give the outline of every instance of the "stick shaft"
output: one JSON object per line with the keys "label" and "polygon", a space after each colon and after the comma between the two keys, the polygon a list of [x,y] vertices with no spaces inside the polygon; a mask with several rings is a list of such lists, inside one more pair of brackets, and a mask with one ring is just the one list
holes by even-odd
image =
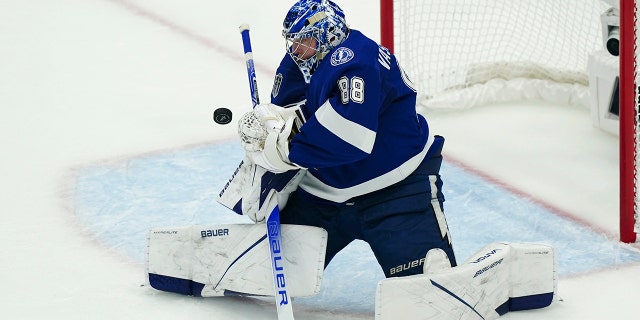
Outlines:
{"label": "stick shaft", "polygon": [[240,26],[240,30],[242,37],[244,51],[247,71],[248,75],[249,83],[249,87],[252,100],[253,106],[254,107],[260,103],[259,98],[257,82],[253,57],[253,55],[249,33],[249,27],[246,23]]}
{"label": "stick shaft", "polygon": [[[277,307],[278,320],[294,320],[292,306],[291,298],[287,289],[287,279],[285,275],[284,264],[284,258],[281,235],[281,227],[279,209],[277,203],[267,219],[266,228],[269,241],[269,248],[271,260],[276,307]],[[249,83],[250,91],[254,108],[260,103],[259,100],[257,82],[249,33],[249,27],[246,23],[240,26],[240,30],[242,37]],[[268,198],[264,205],[270,202]],[[275,193],[271,196],[278,197]]]}

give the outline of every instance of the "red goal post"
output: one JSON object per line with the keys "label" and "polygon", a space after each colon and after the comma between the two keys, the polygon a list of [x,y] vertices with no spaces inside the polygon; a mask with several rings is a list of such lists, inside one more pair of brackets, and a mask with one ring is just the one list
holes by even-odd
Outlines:
{"label": "red goal post", "polygon": [[[463,108],[492,102],[495,97],[514,100],[531,98],[531,92],[537,94],[534,99],[565,101],[573,104],[589,106],[589,77],[587,67],[589,53],[603,49],[603,27],[601,16],[617,2],[611,0],[423,0],[380,0],[380,25],[381,43],[397,55],[418,87],[420,107],[442,108],[443,105]],[[636,241],[636,233],[640,233],[638,189],[638,117],[639,83],[636,68],[636,25],[638,10],[634,0],[620,0],[619,112],[620,158],[620,240],[628,243]],[[503,83],[514,79],[523,83],[528,79],[526,93],[521,96]],[[550,91],[539,82],[554,82],[554,90]],[[508,89],[497,89],[491,85],[495,82]],[[558,88],[567,91],[559,98]],[[427,47],[419,47],[424,43],[429,43]]]}
{"label": "red goal post", "polygon": [[620,0],[620,122],[620,237],[621,241],[629,243],[636,241],[636,233],[640,232],[639,221],[639,202],[638,189],[639,179],[638,171],[640,160],[638,154],[640,141],[639,137],[638,118],[639,103],[638,94],[640,94],[637,67],[637,26],[638,4],[632,0]]}

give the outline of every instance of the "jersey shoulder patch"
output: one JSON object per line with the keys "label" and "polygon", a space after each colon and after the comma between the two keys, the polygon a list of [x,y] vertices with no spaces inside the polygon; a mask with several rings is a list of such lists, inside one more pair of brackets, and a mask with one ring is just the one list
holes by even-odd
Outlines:
{"label": "jersey shoulder patch", "polygon": [[332,53],[330,61],[332,66],[337,66],[345,63],[353,59],[355,55],[353,51],[350,49],[346,47],[339,47]]}

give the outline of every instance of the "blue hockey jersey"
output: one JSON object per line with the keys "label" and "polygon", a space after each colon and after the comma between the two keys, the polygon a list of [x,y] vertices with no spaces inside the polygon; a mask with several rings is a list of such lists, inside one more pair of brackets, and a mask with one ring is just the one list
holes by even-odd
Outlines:
{"label": "blue hockey jersey", "polygon": [[302,73],[289,55],[284,57],[276,73],[271,99],[272,103],[283,106],[306,99],[302,110],[307,120],[290,144],[289,161],[309,170],[298,187],[316,197],[333,202],[342,203],[352,198],[384,188],[402,180],[414,171],[425,157],[431,141],[427,121],[416,110],[416,91],[394,56],[386,49],[353,28],[347,39],[339,46],[331,50],[317,67],[307,84]]}

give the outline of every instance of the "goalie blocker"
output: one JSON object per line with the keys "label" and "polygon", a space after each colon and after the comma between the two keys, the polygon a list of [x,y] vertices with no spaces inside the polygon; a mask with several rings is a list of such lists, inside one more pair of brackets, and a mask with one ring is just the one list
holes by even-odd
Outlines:
{"label": "goalie blocker", "polygon": [[430,250],[426,257],[424,265],[425,273],[418,275],[386,279],[379,282],[376,295],[376,320],[385,320],[398,319],[398,314],[407,319],[469,320],[483,319],[488,320],[495,319],[510,311],[542,308],[551,304],[554,299],[556,291],[556,262],[553,247],[539,244],[507,243],[493,243],[485,247],[459,266],[451,268],[444,253],[436,249]]}

